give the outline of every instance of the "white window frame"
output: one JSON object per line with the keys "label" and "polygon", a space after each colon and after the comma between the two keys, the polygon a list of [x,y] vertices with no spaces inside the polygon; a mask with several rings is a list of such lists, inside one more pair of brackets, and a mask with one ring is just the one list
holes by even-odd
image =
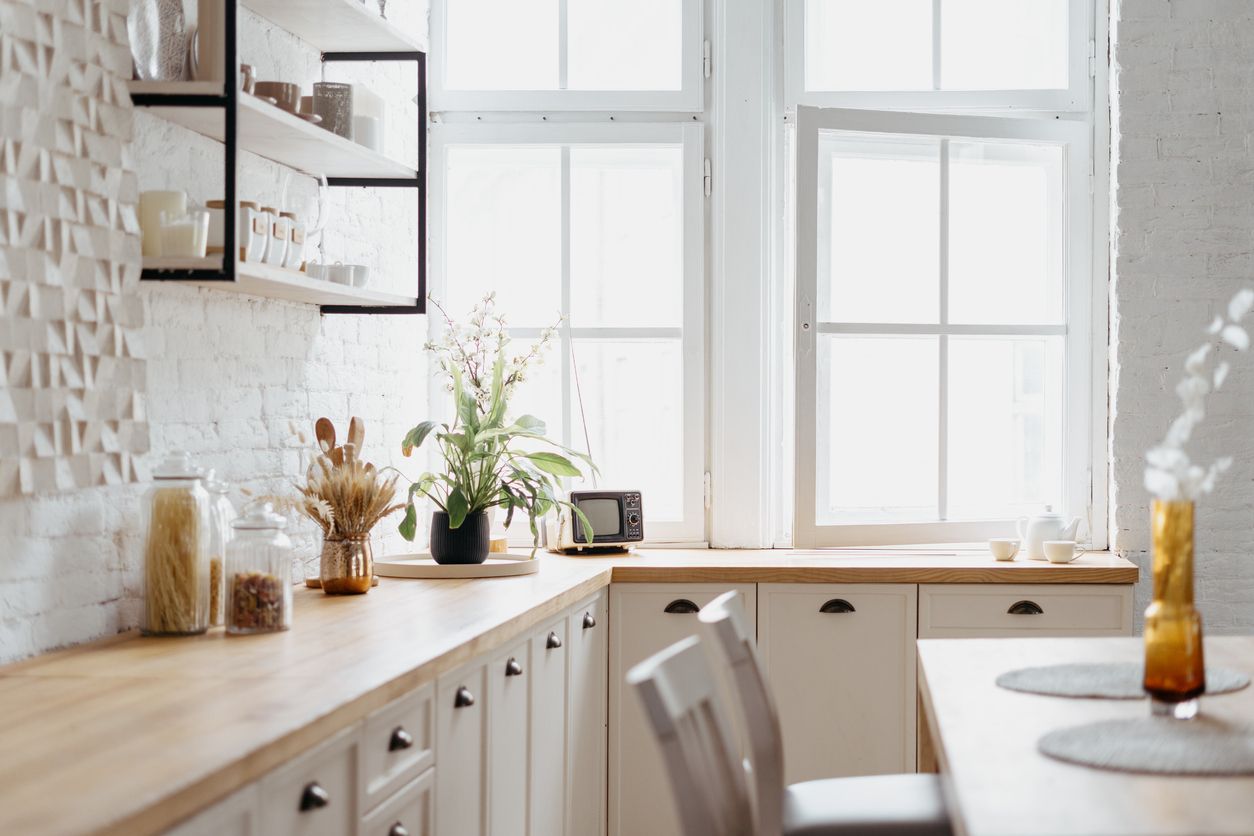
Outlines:
{"label": "white window frame", "polygon": [[[943,521],[946,472],[944,436],[947,417],[947,376],[946,337],[958,335],[1064,335],[1065,399],[1063,429],[1063,500],[1065,513],[1087,516],[1092,496],[1089,464],[1095,454],[1091,386],[1097,364],[1093,349],[1092,202],[1090,191],[1091,127],[1087,121],[887,112],[799,107],[797,119],[795,255],[796,274],[795,343],[796,380],[795,423],[796,430],[794,543],[797,547],[890,545],[976,541],[996,536],[1013,536],[1014,520]],[[872,134],[913,135],[940,138],[1002,139],[1060,144],[1064,149],[1065,205],[1065,325],[960,325],[947,323],[947,278],[943,269],[939,285],[941,315],[939,324],[823,323],[815,316],[818,296],[819,134],[825,131],[849,132],[853,136]],[[919,522],[818,525],[816,510],[819,440],[817,436],[818,377],[816,344],[821,333],[923,334],[940,336],[938,431],[941,437],[938,492],[943,520]],[[942,174],[940,200],[943,228],[948,199],[947,179]]]}
{"label": "white window frame", "polygon": [[[784,65],[786,101],[792,106],[804,105],[837,108],[871,108],[891,110],[987,110],[1089,112],[1094,100],[1092,78],[1096,60],[1095,40],[1091,36],[1093,21],[1093,0],[1069,0],[1069,18],[1068,87],[1063,89],[1014,90],[832,91],[805,91],[805,0],[786,0],[785,10],[786,45]],[[944,0],[932,0],[933,88],[938,87],[940,79],[940,21]]]}
{"label": "white window frame", "polygon": [[[661,144],[683,146],[684,304],[682,328],[619,327],[583,327],[568,320],[560,327],[563,403],[565,414],[563,443],[580,449],[583,431],[578,430],[571,371],[571,339],[681,338],[683,362],[683,520],[671,522],[656,521],[649,516],[648,495],[644,497],[646,538],[649,545],[705,545],[704,475],[705,373],[703,321],[705,258],[704,128],[697,122],[603,123],[576,122],[514,123],[476,121],[432,125],[429,144],[430,226],[432,292],[439,298],[445,295],[445,228],[447,192],[444,181],[449,147],[483,145],[615,146]],[[562,311],[569,311],[571,276],[569,258],[562,257]],[[568,193],[564,185],[562,208],[562,242],[566,248],[570,225]],[[540,328],[510,328],[511,338],[535,339]],[[430,388],[432,405],[447,398],[433,381]],[[640,444],[648,444],[652,427],[640,427]],[[605,484],[612,488],[632,488],[637,486]]]}
{"label": "white window frame", "polygon": [[[535,90],[487,91],[450,89],[445,86],[447,47],[447,20],[444,11],[445,4],[457,0],[432,0],[430,27],[432,45],[429,78],[430,108],[434,111],[524,112],[536,111],[629,112],[676,112],[699,113],[704,110],[703,57],[705,48],[702,0],[682,0],[681,69],[681,88],[677,90],[652,91],[614,90]],[[558,0],[559,40],[559,88],[566,86],[566,40],[567,0]]]}

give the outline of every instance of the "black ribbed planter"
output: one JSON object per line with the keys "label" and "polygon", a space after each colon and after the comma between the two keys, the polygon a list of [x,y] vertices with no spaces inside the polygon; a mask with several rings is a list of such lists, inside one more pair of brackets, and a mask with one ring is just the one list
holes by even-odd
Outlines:
{"label": "black ribbed planter", "polygon": [[435,511],[432,516],[431,533],[431,554],[437,564],[482,564],[489,554],[490,540],[490,523],[486,512],[482,512],[466,518],[458,529],[449,530],[449,518],[448,513],[441,511]]}

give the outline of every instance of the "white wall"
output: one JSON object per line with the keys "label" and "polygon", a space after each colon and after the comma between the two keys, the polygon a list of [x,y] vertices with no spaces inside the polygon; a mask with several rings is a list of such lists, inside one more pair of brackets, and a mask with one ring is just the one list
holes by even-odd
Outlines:
{"label": "white wall", "polygon": [[[426,416],[425,362],[421,349],[427,323],[424,317],[320,316],[316,307],[255,299],[230,293],[145,283],[138,292],[144,302],[152,460],[170,449],[188,449],[232,483],[265,492],[281,490],[298,470],[289,424],[295,421],[312,437],[312,419],[326,414],[345,432],[350,414],[365,418],[367,456],[379,464],[402,464],[398,442],[407,428]],[[99,489],[0,503],[0,663],[135,626],[139,615],[140,544],[139,501],[144,485]],[[378,288],[410,293],[416,285],[416,195],[412,190],[348,191],[335,195],[334,230],[327,238],[327,259],[371,264]],[[218,145],[143,113],[137,113],[130,157],[142,189],[184,187],[199,201],[221,197],[221,166]],[[290,35],[241,10],[240,59],[255,66],[261,79],[299,80],[307,87],[320,76],[317,55]],[[413,155],[416,141],[415,83],[411,64],[358,70],[390,102],[390,152]],[[241,159],[240,194],[309,211],[316,191],[309,178],[292,178],[283,201],[284,171],[257,157]],[[389,20],[426,38],[426,3],[393,1],[388,8]],[[317,547],[312,526],[303,522],[295,530],[297,546],[309,555]],[[383,523],[384,548],[398,548],[394,518]],[[337,67],[327,80],[359,80]]]}
{"label": "white wall", "polygon": [[[1137,599],[1142,610],[1148,599],[1149,498],[1142,485],[1143,456],[1181,409],[1174,392],[1186,353],[1202,342],[1204,328],[1238,288],[1254,282],[1254,6],[1244,0],[1124,0],[1116,3],[1113,83],[1116,103],[1114,264],[1112,385],[1112,545],[1144,568]],[[1208,631],[1215,633],[1247,633],[1254,623],[1254,357],[1239,356],[1225,390],[1211,400],[1210,413],[1193,447],[1199,460],[1230,454],[1236,461],[1213,496],[1199,503],[1197,523],[1198,599]]]}

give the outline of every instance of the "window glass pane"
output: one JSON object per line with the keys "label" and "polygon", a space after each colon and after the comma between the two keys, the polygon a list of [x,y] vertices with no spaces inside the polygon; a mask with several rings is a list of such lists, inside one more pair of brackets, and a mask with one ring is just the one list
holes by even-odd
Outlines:
{"label": "window glass pane", "polygon": [[444,0],[446,27],[445,86],[451,90],[554,90],[559,85],[559,0]]}
{"label": "window glass pane", "polygon": [[812,91],[932,90],[932,0],[805,0],[805,89]]}
{"label": "window glass pane", "polygon": [[1068,0],[941,0],[941,88],[947,90],[1063,89],[1068,87]]}
{"label": "window glass pane", "polygon": [[684,0],[567,0],[568,88],[578,90],[680,90],[682,86],[681,62],[682,54],[682,13]]}
{"label": "window glass pane", "polygon": [[511,325],[540,327],[554,323],[558,317],[561,301],[561,150],[555,147],[462,146],[447,148],[446,163],[445,274],[446,304],[453,317],[464,316],[486,292],[496,291],[498,309],[505,313]]}
{"label": "window glass pane", "polygon": [[829,133],[820,138],[818,273],[820,319],[833,322],[937,322],[939,314],[939,222],[940,141],[931,139],[864,139]]}
{"label": "window glass pane", "polygon": [[650,147],[575,147],[571,149],[571,324],[575,327],[606,326],[682,326],[683,307],[683,154],[680,146]]}
{"label": "window glass pane", "polygon": [[[683,446],[683,352],[680,340],[574,340],[574,350],[593,459],[600,468],[599,486],[611,489],[642,490],[647,538],[649,521],[677,521],[683,518],[684,463]],[[585,450],[579,398],[573,379],[571,385],[571,447]],[[576,489],[593,489],[593,480],[584,479],[571,486]]]}
{"label": "window glass pane", "polygon": [[932,520],[937,516],[938,456],[938,337],[858,337],[822,335],[818,340],[817,463],[816,520],[819,525],[855,522],[863,523]]}
{"label": "window glass pane", "polygon": [[1062,321],[1064,292],[1064,211],[1063,152],[1061,146],[991,142],[950,142],[949,251],[950,321],[960,323],[1056,323]]}
{"label": "window glass pane", "polygon": [[1045,503],[1061,507],[1063,411],[1063,337],[964,338],[950,337],[949,344],[948,453],[948,516],[952,519],[1011,518],[1039,510]]}

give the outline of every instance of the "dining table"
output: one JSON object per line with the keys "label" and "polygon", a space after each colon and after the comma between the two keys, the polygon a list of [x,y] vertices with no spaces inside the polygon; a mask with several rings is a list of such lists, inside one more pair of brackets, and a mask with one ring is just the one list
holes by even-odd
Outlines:
{"label": "dining table", "polygon": [[[1134,663],[1143,660],[1143,641],[1138,638],[1074,638],[931,639],[918,641],[921,770],[930,764],[939,773],[954,832],[974,836],[1148,834],[1254,834],[1254,777],[1185,776],[1124,772],[1067,763],[1042,754],[1037,743],[1049,732],[1105,720],[1146,717],[1151,713],[1148,699],[1106,699],[1048,696],[1009,690],[995,683],[1000,674],[1027,667],[1059,664]],[[1254,673],[1254,637],[1214,637],[1204,640],[1207,667],[1221,667],[1249,674]],[[1230,693],[1201,697],[1201,716],[1254,727],[1254,686]]]}

